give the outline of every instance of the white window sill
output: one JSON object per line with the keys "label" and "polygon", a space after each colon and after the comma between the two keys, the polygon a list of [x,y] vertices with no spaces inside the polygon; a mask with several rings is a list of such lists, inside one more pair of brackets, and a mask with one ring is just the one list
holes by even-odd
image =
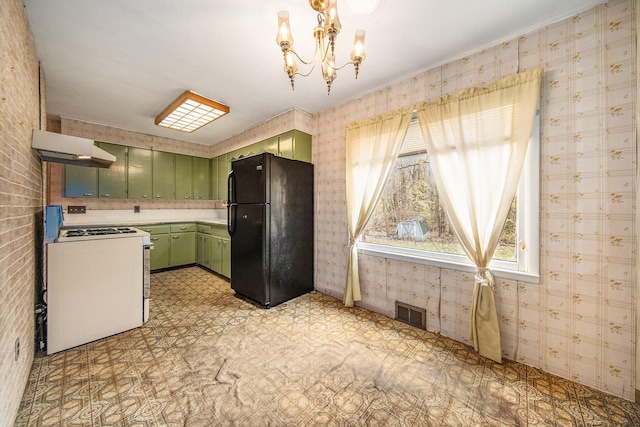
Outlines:
{"label": "white window sill", "polygon": [[[424,252],[403,248],[362,242],[358,242],[358,252],[363,254],[419,264],[452,270],[472,273],[476,273],[476,268],[465,255],[442,254],[444,259],[425,258]],[[489,266],[495,277],[500,279],[513,280],[534,284],[539,284],[539,275],[508,269],[495,264],[513,264],[497,261],[493,261]]]}

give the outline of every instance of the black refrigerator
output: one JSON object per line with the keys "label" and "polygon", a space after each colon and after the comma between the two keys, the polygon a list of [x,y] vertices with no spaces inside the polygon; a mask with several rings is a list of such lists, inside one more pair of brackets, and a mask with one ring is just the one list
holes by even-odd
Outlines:
{"label": "black refrigerator", "polygon": [[269,152],[233,161],[228,179],[228,230],[231,237],[231,288],[239,295],[250,299],[264,307],[269,308],[314,290],[314,222],[313,183],[314,175],[313,164],[277,157]]}

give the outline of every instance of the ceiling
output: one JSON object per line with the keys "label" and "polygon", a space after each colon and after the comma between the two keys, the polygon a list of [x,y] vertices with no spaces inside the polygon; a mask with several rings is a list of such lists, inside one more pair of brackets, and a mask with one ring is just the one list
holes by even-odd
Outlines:
{"label": "ceiling", "polygon": [[[350,65],[339,71],[329,96],[319,69],[315,69],[309,77],[296,77],[294,92],[283,69],[282,52],[275,42],[278,11],[288,10],[296,49],[306,61],[313,53],[313,28],[316,24],[316,14],[305,0],[120,0],[98,1],[74,0],[24,0],[27,15],[46,80],[48,114],[101,124],[206,145],[213,145],[295,107],[311,114],[334,107],[344,102],[464,55],[567,17],[603,2],[596,0],[338,0],[341,29],[336,48],[336,59],[340,65],[348,60],[355,29],[365,29],[366,57],[357,80]],[[229,114],[190,134],[155,126],[154,119],[169,104],[187,89],[231,106]]]}

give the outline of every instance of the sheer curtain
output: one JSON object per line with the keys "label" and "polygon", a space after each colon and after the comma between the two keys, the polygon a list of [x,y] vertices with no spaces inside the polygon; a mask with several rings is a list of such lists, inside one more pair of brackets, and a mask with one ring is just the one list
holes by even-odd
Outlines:
{"label": "sheer curtain", "polygon": [[349,124],[346,130],[346,194],[349,238],[347,266],[347,278],[344,299],[345,306],[353,306],[354,302],[361,299],[358,269],[358,258],[356,242],[373,213],[403,143],[412,115],[412,109],[406,109],[381,115],[375,118]]}
{"label": "sheer curtain", "polygon": [[502,359],[499,328],[495,303],[495,279],[488,266],[492,257],[517,188],[527,148],[539,94],[542,68],[506,77],[485,88],[470,88],[432,102],[417,105],[417,111],[439,194],[452,227],[468,256],[477,266],[473,294],[470,336],[478,353],[500,363]]}

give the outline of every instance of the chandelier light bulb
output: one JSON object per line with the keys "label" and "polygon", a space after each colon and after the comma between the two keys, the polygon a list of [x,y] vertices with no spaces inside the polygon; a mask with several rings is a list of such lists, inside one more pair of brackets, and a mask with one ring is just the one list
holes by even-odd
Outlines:
{"label": "chandelier light bulb", "polygon": [[278,14],[278,24],[277,43],[284,51],[286,46],[287,50],[291,48],[293,44],[293,39],[289,23],[289,15],[287,11],[280,11]]}

